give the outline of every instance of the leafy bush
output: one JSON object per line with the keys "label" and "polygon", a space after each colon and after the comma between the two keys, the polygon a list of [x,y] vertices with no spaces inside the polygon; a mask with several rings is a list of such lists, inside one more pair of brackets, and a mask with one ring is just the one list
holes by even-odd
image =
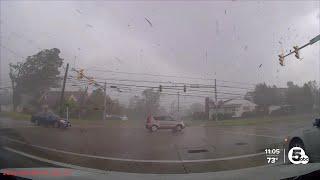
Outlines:
{"label": "leafy bush", "polygon": [[244,112],[241,117],[245,118],[256,117],[258,116],[257,112],[253,111],[249,112]]}
{"label": "leafy bush", "polygon": [[30,120],[31,116],[31,115],[23,113],[13,112],[1,112],[0,115],[2,116],[11,118],[17,120]]}

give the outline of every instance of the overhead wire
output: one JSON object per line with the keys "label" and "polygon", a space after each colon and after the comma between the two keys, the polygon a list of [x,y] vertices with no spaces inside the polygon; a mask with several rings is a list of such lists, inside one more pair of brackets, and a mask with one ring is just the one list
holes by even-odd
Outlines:
{"label": "overhead wire", "polygon": [[[170,77],[179,78],[192,79],[203,80],[212,81],[216,80],[213,78],[207,78],[197,77],[185,76],[169,75],[155,74],[147,73],[143,73],[125,72],[121,71],[105,70],[89,68],[87,68],[83,70],[92,71],[100,72],[113,73],[123,74],[136,75],[146,76],[163,77]],[[256,84],[252,83],[242,82],[232,81],[222,80],[216,79],[217,80],[215,81],[225,82],[241,84],[245,84],[254,86]]]}

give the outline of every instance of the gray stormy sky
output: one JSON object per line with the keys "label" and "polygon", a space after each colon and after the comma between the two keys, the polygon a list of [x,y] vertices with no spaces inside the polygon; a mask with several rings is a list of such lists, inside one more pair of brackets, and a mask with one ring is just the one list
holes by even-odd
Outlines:
{"label": "gray stormy sky", "polygon": [[[319,42],[302,50],[301,53],[302,61],[295,60],[294,55],[286,58],[286,67],[281,67],[278,63],[278,55],[283,51],[291,49],[295,45],[302,45],[320,33],[319,25],[320,17],[320,1],[274,1],[270,2],[250,1],[218,1],[214,2],[206,1],[201,2],[193,1],[167,1],[163,2],[127,1],[114,2],[110,1],[52,1],[48,2],[30,1],[1,1],[1,74],[2,86],[6,85],[8,78],[8,63],[22,61],[21,56],[25,57],[37,53],[40,49],[57,47],[61,50],[61,57],[72,66],[94,69],[157,74],[199,77],[252,83],[263,82],[284,87],[289,79],[300,84],[309,80],[319,80],[319,63],[320,59]],[[153,79],[170,81],[208,83],[200,80],[180,79],[157,77],[136,76],[124,74],[116,74],[88,71],[90,75],[110,78]],[[150,20],[152,28],[148,23],[145,18]]]}

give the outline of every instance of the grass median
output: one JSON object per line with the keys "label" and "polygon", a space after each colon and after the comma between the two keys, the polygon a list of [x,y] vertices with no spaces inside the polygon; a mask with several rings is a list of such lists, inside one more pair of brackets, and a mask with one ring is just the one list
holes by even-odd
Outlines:
{"label": "grass median", "polygon": [[5,117],[11,118],[15,120],[26,120],[26,121],[30,120],[31,116],[31,115],[23,113],[15,112],[0,112],[0,116]]}
{"label": "grass median", "polygon": [[[104,120],[93,118],[80,119],[74,118],[72,118],[68,120],[70,121],[72,125],[77,125],[85,127],[86,126],[97,126],[116,127],[131,127],[133,128],[144,127],[144,122],[142,122],[134,120],[125,120],[127,121],[119,120]],[[29,121],[30,121],[32,115],[23,113],[15,112],[0,112],[0,117],[6,117],[14,120]]]}
{"label": "grass median", "polygon": [[270,123],[276,123],[289,122],[306,121],[310,121],[315,117],[311,114],[302,114],[304,115],[300,115],[280,116],[276,117],[268,116],[263,117],[247,118],[240,118],[236,119],[220,120],[216,121],[210,120],[212,121],[206,120],[195,120],[187,121],[186,124],[190,126],[235,126],[254,125]]}

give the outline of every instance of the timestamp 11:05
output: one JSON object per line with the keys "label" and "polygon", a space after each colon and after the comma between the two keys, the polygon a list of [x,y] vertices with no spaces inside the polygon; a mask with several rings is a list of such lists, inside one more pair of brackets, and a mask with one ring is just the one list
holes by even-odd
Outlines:
{"label": "timestamp 11:05", "polygon": [[281,149],[265,149],[266,156],[267,155],[279,155],[281,153],[280,150]]}
{"label": "timestamp 11:05", "polygon": [[272,164],[276,163],[279,159],[279,154],[280,156],[281,150],[279,149],[265,149],[265,151],[267,162],[268,164]]}

